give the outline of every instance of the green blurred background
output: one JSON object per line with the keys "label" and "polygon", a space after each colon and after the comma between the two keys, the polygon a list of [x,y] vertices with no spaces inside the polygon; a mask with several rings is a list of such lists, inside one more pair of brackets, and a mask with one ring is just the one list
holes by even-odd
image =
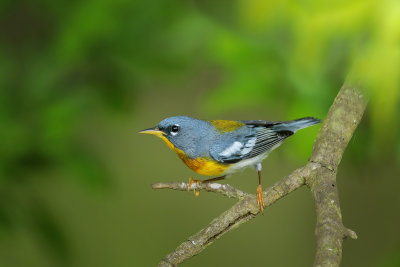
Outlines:
{"label": "green blurred background", "polygon": [[[307,116],[324,118],[335,96],[348,75],[368,90],[371,100],[365,115],[346,151],[339,169],[338,181],[344,224],[357,232],[359,240],[345,242],[342,266],[400,266],[400,141],[399,137],[400,5],[399,0],[342,0],[332,1],[258,0],[210,1],[77,0],[2,1],[0,7],[0,266],[154,266],[166,254],[233,204],[235,200],[204,192],[196,199],[192,193],[151,190],[151,183],[162,181],[186,181],[193,173],[156,137],[138,135],[136,131],[153,126],[167,116],[185,115],[206,119],[250,119],[287,120]],[[315,248],[313,199],[307,188],[301,188],[267,209],[265,213],[223,237],[199,255],[187,261],[183,266],[312,266]],[[264,186],[270,185],[306,162],[319,126],[300,131],[264,161]],[[256,192],[257,178],[253,170],[247,170],[228,179],[228,183],[249,192]]]}

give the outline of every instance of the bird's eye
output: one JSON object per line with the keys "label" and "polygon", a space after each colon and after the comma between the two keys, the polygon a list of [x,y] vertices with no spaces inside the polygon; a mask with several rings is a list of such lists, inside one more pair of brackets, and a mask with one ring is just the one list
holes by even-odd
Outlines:
{"label": "bird's eye", "polygon": [[180,128],[180,126],[176,124],[174,125],[172,125],[171,128],[171,134],[176,135],[178,132]]}

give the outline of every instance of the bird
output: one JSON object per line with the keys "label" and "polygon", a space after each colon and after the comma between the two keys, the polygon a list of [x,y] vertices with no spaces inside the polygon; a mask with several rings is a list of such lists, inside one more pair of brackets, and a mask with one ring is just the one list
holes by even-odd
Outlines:
{"label": "bird", "polygon": [[[254,166],[258,174],[258,186],[256,191],[257,201],[261,211],[265,208],[265,204],[261,179],[262,162],[269,154],[273,150],[282,144],[283,141],[301,129],[320,123],[319,119],[312,117],[306,117],[294,120],[288,121],[240,120],[211,120],[207,121],[184,116],[169,117],[159,122],[157,126],[140,131],[141,134],[149,134],[154,135],[162,139],[167,146],[174,151],[183,162],[192,170],[201,175],[217,177],[204,180],[198,180],[191,177],[188,187],[188,191],[194,183],[208,183],[224,179],[236,172],[250,166]],[[199,192],[194,189],[195,195],[198,196]]]}

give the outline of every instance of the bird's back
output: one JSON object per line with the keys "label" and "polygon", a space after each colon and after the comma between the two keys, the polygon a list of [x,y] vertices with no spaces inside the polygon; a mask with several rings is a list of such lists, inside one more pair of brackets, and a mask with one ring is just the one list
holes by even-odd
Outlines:
{"label": "bird's back", "polygon": [[[210,149],[210,154],[212,158],[219,162],[228,164],[237,163],[244,160],[255,159],[260,162],[270,152],[277,147],[288,137],[292,135],[297,131],[315,124],[319,123],[320,121],[314,118],[309,117],[296,120],[279,122],[261,121],[239,121],[239,123],[243,123],[243,126],[229,133],[220,134],[217,139]],[[254,163],[253,160],[248,163]]]}

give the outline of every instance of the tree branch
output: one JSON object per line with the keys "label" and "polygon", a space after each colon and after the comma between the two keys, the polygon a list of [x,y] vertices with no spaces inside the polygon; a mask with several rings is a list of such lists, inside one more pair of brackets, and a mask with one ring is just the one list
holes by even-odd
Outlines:
{"label": "tree branch", "polygon": [[367,104],[364,96],[360,90],[354,87],[345,84],[338,94],[326,117],[315,142],[310,160],[320,166],[316,171],[306,178],[306,182],[313,194],[316,209],[317,221],[316,227],[317,247],[314,266],[339,266],[342,255],[342,243],[344,238],[349,237],[356,239],[357,237],[356,233],[348,229],[343,226],[336,181],[337,168],[348,143],[361,119]]}
{"label": "tree branch", "polygon": [[[209,245],[226,233],[253,218],[260,212],[255,195],[245,193],[245,197],[228,210],[224,212],[204,228],[184,242],[171,253],[166,256],[160,263],[159,266],[176,266],[185,260],[198,254],[202,251]],[[279,181],[272,186],[267,188],[264,192],[265,198],[265,204],[268,206],[272,204],[287,194],[304,185],[304,177],[309,172],[309,168],[299,168],[283,179]],[[187,191],[187,183],[173,183],[167,184],[159,183],[155,188],[166,188],[177,189],[183,191]],[[225,194],[223,195],[228,195],[232,186],[225,185],[225,189],[221,186],[221,191],[209,191]],[[182,187],[182,184],[186,184],[186,187]],[[174,186],[178,184],[178,188]],[[223,193],[224,190],[228,190]]]}
{"label": "tree branch", "polygon": [[[309,187],[314,196],[317,218],[316,232],[317,242],[317,248],[314,266],[338,266],[341,260],[343,239],[347,237],[357,238],[355,232],[343,226],[336,183],[337,168],[347,145],[361,119],[367,103],[363,94],[360,89],[345,84],[339,92],[322,125],[314,145],[312,155],[306,165],[296,170],[264,191],[265,202],[268,206],[305,184]],[[209,184],[199,184],[200,189],[239,199],[239,202],[216,218],[204,228],[184,242],[162,260],[158,266],[175,266],[201,252],[209,245],[226,233],[255,217],[260,212],[255,195],[249,194],[230,186],[231,185]],[[170,189],[186,191],[188,184],[181,182],[157,183],[152,185],[153,189]]]}

